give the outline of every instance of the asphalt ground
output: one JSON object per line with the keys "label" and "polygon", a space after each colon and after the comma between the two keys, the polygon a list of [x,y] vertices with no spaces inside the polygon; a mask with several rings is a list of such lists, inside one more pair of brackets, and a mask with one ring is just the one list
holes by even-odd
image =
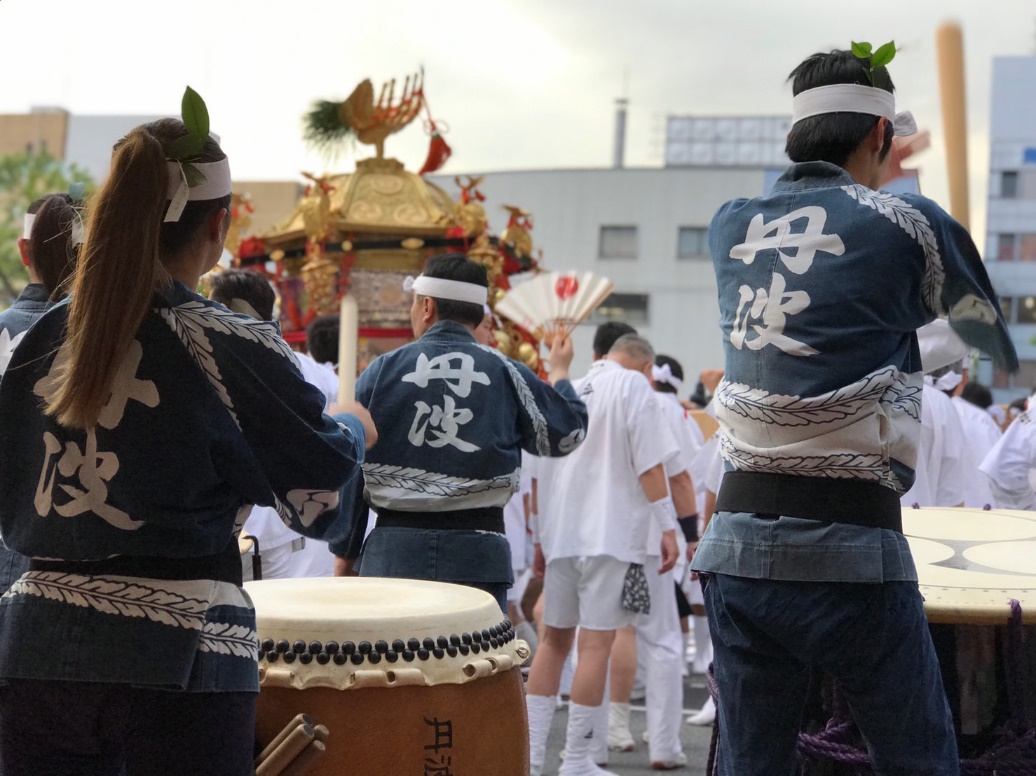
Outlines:
{"label": "asphalt ground", "polygon": [[[637,748],[632,752],[609,752],[608,770],[620,776],[627,776],[665,773],[651,769],[647,744],[640,738],[647,727],[643,701],[633,701],[631,709],[630,729]],[[681,729],[681,742],[689,763],[686,767],[667,772],[680,776],[705,776],[710,743],[713,728],[682,724]],[[548,745],[544,771],[545,776],[555,774],[561,762],[560,753],[564,746],[568,716],[566,707],[559,708],[554,717]],[[692,674],[684,680],[684,707],[687,715],[697,712],[705,701],[707,694],[704,676]]]}

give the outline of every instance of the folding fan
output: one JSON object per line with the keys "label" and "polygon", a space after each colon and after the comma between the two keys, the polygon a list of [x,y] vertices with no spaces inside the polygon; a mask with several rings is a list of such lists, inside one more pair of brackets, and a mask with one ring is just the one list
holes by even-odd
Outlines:
{"label": "folding fan", "polygon": [[496,312],[531,333],[538,329],[549,342],[556,333],[566,336],[609,296],[615,285],[606,278],[596,276],[589,272],[550,272],[540,274],[518,285],[506,294],[496,306]]}

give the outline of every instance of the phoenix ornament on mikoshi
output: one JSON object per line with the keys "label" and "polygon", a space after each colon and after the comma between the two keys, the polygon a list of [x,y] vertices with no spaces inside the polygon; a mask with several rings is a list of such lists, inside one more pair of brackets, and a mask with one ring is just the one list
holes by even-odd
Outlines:
{"label": "phoenix ornament on mikoshi", "polygon": [[317,101],[304,120],[306,141],[329,157],[336,156],[345,140],[352,137],[362,143],[375,146],[376,158],[384,158],[384,145],[387,138],[411,124],[424,109],[426,113],[425,130],[431,137],[429,154],[419,174],[423,175],[440,169],[452,153],[442,136],[446,125],[434,120],[429,112],[424,92],[423,71],[405,78],[401,93],[397,101],[395,78],[383,84],[375,101],[375,88],[368,78],[357,86],[346,100],[340,102],[324,100]]}

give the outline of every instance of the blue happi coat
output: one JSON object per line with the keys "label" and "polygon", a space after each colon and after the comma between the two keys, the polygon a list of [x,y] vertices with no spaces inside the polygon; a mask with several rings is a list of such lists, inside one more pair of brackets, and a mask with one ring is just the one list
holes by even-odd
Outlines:
{"label": "blue happi coat", "polygon": [[[726,371],[714,401],[722,453],[730,470],[873,482],[902,494],[913,484],[921,417],[922,369],[915,330],[943,315],[966,342],[991,355],[1000,369],[1015,370],[1017,359],[978,252],[964,228],[933,202],[919,195],[894,195],[860,186],[841,168],[821,161],[791,165],[768,197],[728,202],[715,214],[708,237],[717,278]],[[892,529],[770,515],[763,519],[749,512],[719,512],[709,525],[691,564],[694,571],[785,581],[878,583],[918,579],[906,537]]]}
{"label": "blue happi coat", "polygon": [[[416,342],[379,357],[362,374],[357,385],[357,400],[369,408],[379,430],[378,443],[368,452],[364,472],[367,500],[374,510],[445,513],[482,508],[502,508],[518,488],[522,449],[536,456],[553,457],[566,455],[580,445],[586,434],[588,412],[566,379],[552,386],[536,377],[528,368],[475,341],[470,331],[454,321],[437,322]],[[504,535],[477,531],[426,532],[378,527],[364,546],[360,574],[438,579],[445,581],[509,586],[513,578],[508,544]]]}
{"label": "blue happi coat", "polygon": [[708,234],[718,283],[726,372],[716,395],[716,416],[722,426],[722,451],[731,469],[818,477],[853,478],[881,483],[901,494],[913,484],[919,434],[922,373],[915,331],[938,316],[945,316],[963,340],[991,356],[1001,369],[1016,370],[1018,362],[994,293],[974,244],[964,229],[932,201],[920,195],[895,195],[859,186],[842,168],[822,162],[793,164],[767,198],[729,201],[715,215]]}
{"label": "blue happi coat", "polygon": [[20,342],[25,333],[51,306],[48,293],[43,285],[38,283],[29,283],[8,310],[0,311],[0,377],[5,372],[15,348]]}
{"label": "blue happi coat", "polygon": [[[42,412],[42,401],[52,393],[51,371],[61,359],[68,304],[58,304],[27,331],[0,384],[0,531],[12,548],[28,556],[65,562],[103,560],[114,556],[188,560],[226,551],[253,503],[273,507],[294,530],[330,541],[334,550],[349,533],[340,519],[340,499],[358,486],[365,434],[357,418],[324,416],[324,396],[304,380],[276,325],[237,315],[177,284],[157,295],[123,363],[96,427],[88,432],[63,428]],[[83,572],[81,563],[72,570],[32,570],[23,575],[0,600],[0,677],[127,683],[202,691],[256,691],[258,687],[255,617],[249,600],[236,584],[210,579],[168,580]]]}
{"label": "blue happi coat", "polygon": [[[0,378],[6,370],[15,349],[22,339],[25,333],[51,306],[46,288],[40,283],[29,283],[8,310],[0,311]],[[4,545],[0,535],[0,594],[6,591],[12,582],[28,569],[28,558],[11,550]]]}
{"label": "blue happi coat", "polygon": [[495,349],[480,345],[463,325],[450,321],[437,322],[416,342],[379,357],[362,373],[356,388],[357,400],[369,408],[379,432],[378,442],[368,453],[363,469],[370,505],[401,511],[450,511],[483,507],[503,507],[518,488],[522,450],[541,457],[563,456],[574,450],[586,435],[587,411],[566,379],[553,387],[536,377],[528,368],[508,358]]}

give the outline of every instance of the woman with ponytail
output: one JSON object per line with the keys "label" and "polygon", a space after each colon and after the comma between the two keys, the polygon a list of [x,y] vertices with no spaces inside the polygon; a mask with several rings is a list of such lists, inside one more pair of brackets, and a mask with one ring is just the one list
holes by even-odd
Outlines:
{"label": "woman with ponytail", "polygon": [[136,128],[115,146],[110,177],[91,203],[80,258],[68,299],[54,306],[25,334],[0,385],[0,532],[11,548],[31,558],[30,567],[0,601],[0,771],[6,776],[54,774],[177,774],[233,776],[252,773],[255,693],[259,690],[254,610],[242,589],[236,534],[253,504],[272,506],[292,529],[337,544],[349,538],[338,503],[352,503],[365,446],[376,438],[369,416],[358,405],[332,418],[323,414],[324,396],[305,382],[276,325],[241,316],[194,293],[199,277],[217,263],[229,223],[230,177],[227,157],[206,130],[188,159],[178,158],[196,128],[169,118]]}
{"label": "woman with ponytail", "polygon": [[[19,251],[31,281],[11,306],[0,314],[0,377],[4,373],[15,348],[27,330],[59,299],[67,293],[67,287],[82,240],[82,223],[77,205],[68,194],[51,194],[38,199],[31,204],[24,219],[23,232],[18,241]],[[28,560],[24,555],[10,551],[0,540],[0,595],[28,569]]]}

